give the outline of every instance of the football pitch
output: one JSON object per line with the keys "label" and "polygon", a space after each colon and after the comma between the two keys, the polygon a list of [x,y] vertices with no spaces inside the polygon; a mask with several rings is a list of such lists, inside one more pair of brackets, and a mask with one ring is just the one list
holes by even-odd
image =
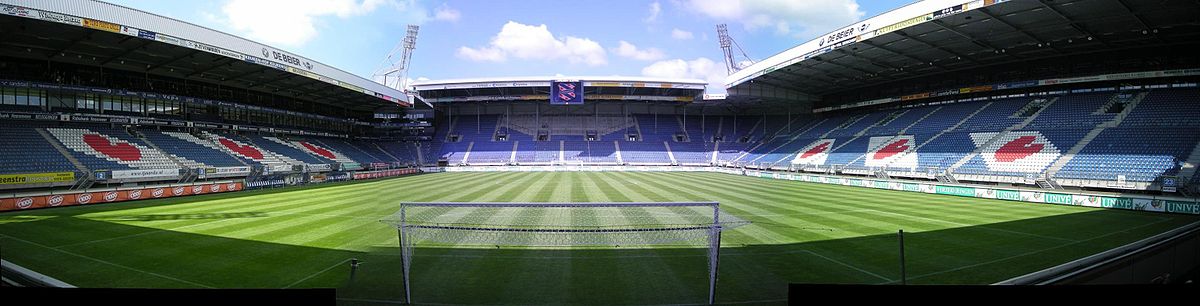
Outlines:
{"label": "football pitch", "polygon": [[[1200,219],[1196,216],[1003,201],[756,178],[717,173],[495,172],[491,173],[438,173],[379,180],[19,212],[0,214],[0,258],[80,287],[194,288],[335,288],[341,304],[391,304],[403,298],[397,229],[380,221],[398,212],[400,202],[639,202],[718,201],[724,211],[754,223],[723,233],[717,299],[719,303],[783,303],[790,283],[898,284],[900,276],[896,230],[904,229],[908,284],[987,284],[1044,269],[1160,233]],[[417,248],[412,266],[413,302],[449,304],[670,304],[705,303],[707,296],[707,272],[704,248],[593,247],[584,249],[493,247],[460,248],[440,245]],[[349,265],[351,257],[363,262],[351,280]]]}

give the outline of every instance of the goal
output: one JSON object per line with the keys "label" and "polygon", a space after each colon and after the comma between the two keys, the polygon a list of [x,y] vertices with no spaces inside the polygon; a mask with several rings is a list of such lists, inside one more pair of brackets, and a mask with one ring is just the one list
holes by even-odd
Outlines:
{"label": "goal", "polygon": [[504,246],[533,248],[620,247],[660,248],[666,247],[704,248],[707,252],[708,303],[715,301],[721,232],[750,222],[722,211],[717,202],[661,202],[641,203],[627,202],[605,203],[499,203],[425,202],[421,203],[402,203],[398,213],[382,221],[396,226],[399,237],[403,283],[406,303],[412,303],[410,271],[415,247],[419,244],[425,244],[458,247]]}

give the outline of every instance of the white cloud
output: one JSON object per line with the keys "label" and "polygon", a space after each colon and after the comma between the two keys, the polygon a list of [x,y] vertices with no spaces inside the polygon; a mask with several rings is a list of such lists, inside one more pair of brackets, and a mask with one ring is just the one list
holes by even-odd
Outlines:
{"label": "white cloud", "polygon": [[787,35],[794,29],[803,29],[805,36],[816,36],[853,23],[861,19],[865,14],[855,0],[805,0],[801,1],[791,0],[687,0],[681,4],[689,9],[717,20],[743,23],[744,28],[751,31],[763,28],[773,28],[778,35]]}
{"label": "white cloud", "polygon": [[648,23],[655,22],[661,14],[661,4],[657,1],[651,3],[649,10],[650,13],[648,17],[643,20]]}
{"label": "white cloud", "polygon": [[550,32],[545,24],[535,26],[522,24],[514,21],[508,21],[491,41],[489,45],[480,48],[460,47],[457,53],[460,57],[475,61],[489,61],[498,62],[505,61],[509,57],[528,60],[555,60],[564,59],[571,63],[581,63],[590,66],[598,66],[607,64],[607,56],[605,50],[596,42],[590,39],[567,36],[562,39],[557,38]]}
{"label": "white cloud", "polygon": [[461,12],[448,6],[447,4],[443,3],[442,5],[435,9],[434,16],[434,20],[456,22],[460,20]]}
{"label": "white cloud", "polygon": [[694,38],[693,32],[685,31],[677,28],[673,28],[671,33],[671,37],[674,39],[679,40],[690,40]]}
{"label": "white cloud", "polygon": [[641,72],[644,76],[671,78],[692,78],[705,80],[708,84],[708,92],[724,92],[724,80],[727,75],[727,72],[723,64],[704,57],[700,57],[693,60],[674,59],[655,62],[643,68]]}
{"label": "white cloud", "polygon": [[463,46],[458,49],[458,56],[474,61],[481,62],[489,61],[492,62],[502,62],[506,60],[504,52],[497,48],[491,47],[487,47],[476,49]]}
{"label": "white cloud", "polygon": [[665,57],[665,55],[661,50],[654,48],[648,48],[639,50],[635,45],[625,41],[620,41],[618,47],[612,50],[615,53],[620,56],[645,61],[651,61],[661,59]]}
{"label": "white cloud", "polygon": [[351,0],[231,0],[222,7],[223,19],[233,30],[245,32],[249,38],[266,42],[294,46],[302,45],[318,35],[314,23],[314,18],[329,15],[344,18],[366,14],[385,4],[387,0],[365,0],[361,1]]}

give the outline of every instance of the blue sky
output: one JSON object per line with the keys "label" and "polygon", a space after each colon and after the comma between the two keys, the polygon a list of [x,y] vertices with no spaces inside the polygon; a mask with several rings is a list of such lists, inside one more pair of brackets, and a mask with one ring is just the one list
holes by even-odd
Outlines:
{"label": "blue sky", "polygon": [[219,0],[207,1],[109,0],[114,3],[190,22],[259,41],[333,66],[369,79],[404,36],[407,24],[421,25],[409,75],[413,79],[442,79],[509,76],[596,75],[648,76],[703,79],[710,82],[709,92],[723,92],[719,85],[725,76],[723,56],[717,42],[715,24],[728,23],[729,32],[753,60],[760,60],[845,25],[909,4],[912,0],[752,0],[474,1],[367,0]]}

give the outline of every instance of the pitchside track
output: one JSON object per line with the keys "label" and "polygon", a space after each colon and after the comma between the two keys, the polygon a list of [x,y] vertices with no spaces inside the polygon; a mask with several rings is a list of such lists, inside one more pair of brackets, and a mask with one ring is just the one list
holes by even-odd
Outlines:
{"label": "pitchside track", "polygon": [[[1001,201],[764,179],[712,173],[442,173],[366,182],[42,210],[0,214],[0,250],[4,259],[81,287],[260,288],[336,287],[344,304],[369,304],[402,299],[396,228],[378,221],[396,213],[400,202],[628,202],[718,201],[721,209],[754,223],[723,233],[717,302],[782,302],[788,283],[842,283],[885,284],[898,282],[895,230],[905,229],[909,284],[987,284],[1046,268],[1156,234],[1200,219],[1194,216]],[[705,250],[693,248],[638,249],[628,246],[579,249],[547,248],[460,248],[448,245],[418,249],[413,267],[414,291],[427,303],[601,303],[610,304],[703,303],[704,277]],[[351,281],[349,259],[364,261]]]}

